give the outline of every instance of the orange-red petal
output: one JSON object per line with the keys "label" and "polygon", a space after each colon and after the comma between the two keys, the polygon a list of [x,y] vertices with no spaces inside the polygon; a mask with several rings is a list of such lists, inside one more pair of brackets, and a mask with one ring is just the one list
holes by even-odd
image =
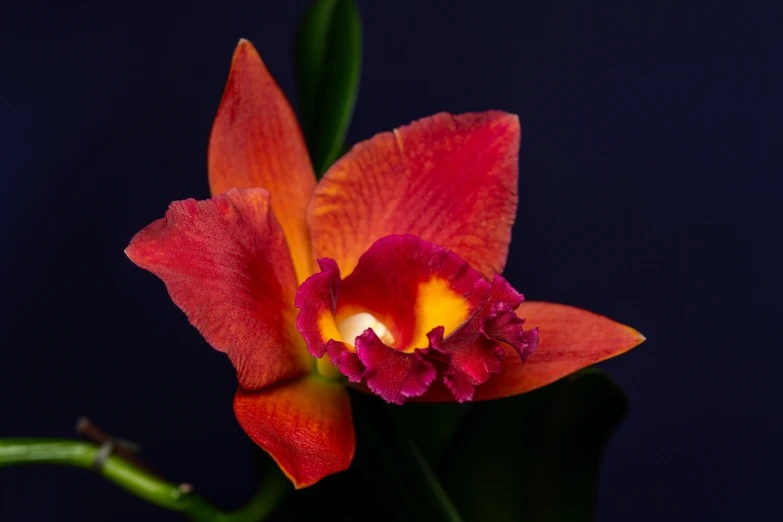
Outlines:
{"label": "orange-red petal", "polygon": [[[626,352],[644,341],[644,337],[633,329],[597,314],[571,306],[551,303],[524,301],[517,310],[517,316],[526,318],[526,324],[538,326],[539,330],[539,343],[535,352],[527,358],[524,364],[509,346],[504,346],[507,356],[503,359],[501,372],[492,375],[487,382],[477,387],[474,400],[488,400],[520,394],[542,387],[583,368]],[[446,402],[454,399],[444,386],[434,386],[418,401],[431,402]]]}
{"label": "orange-red petal", "polygon": [[362,254],[378,239],[393,234],[411,234],[452,251],[489,279],[504,269],[517,205],[519,124],[515,115],[493,111],[458,115],[443,113],[422,119],[390,132],[385,132],[357,145],[345,156],[331,167],[316,188],[310,207],[310,226],[315,257],[335,259],[345,277],[353,270]]}
{"label": "orange-red petal", "polygon": [[228,355],[236,369],[239,383],[247,389],[256,389],[281,380],[303,375],[312,369],[312,359],[304,348],[304,342],[296,330],[293,303],[297,285],[288,249],[281,229],[269,207],[269,194],[263,189],[233,190],[206,201],[186,200],[172,203],[164,218],[157,220],[135,235],[125,252],[133,262],[162,279],[173,301],[214,348]]}
{"label": "orange-red petal", "polygon": [[257,52],[250,42],[241,39],[234,53],[231,69],[210,137],[208,159],[210,188],[213,196],[235,188],[264,188],[270,192],[272,208],[286,236],[300,283],[313,272],[308,231],[306,223],[306,210],[315,185],[315,177],[302,134],[295,115],[285,96],[269,73]]}
{"label": "orange-red petal", "polygon": [[355,440],[350,401],[347,391],[342,385],[312,375],[294,380],[282,382],[255,392],[238,389],[234,402],[234,410],[239,423],[248,435],[277,462],[281,469],[298,489],[312,485],[328,475],[347,469],[353,458],[355,450]]}

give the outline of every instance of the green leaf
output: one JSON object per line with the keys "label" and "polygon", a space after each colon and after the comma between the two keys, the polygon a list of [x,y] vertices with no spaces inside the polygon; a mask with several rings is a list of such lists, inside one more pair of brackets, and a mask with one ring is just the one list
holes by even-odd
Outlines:
{"label": "green leaf", "polygon": [[320,177],[342,152],[357,97],[361,63],[361,20],[353,0],[315,0],[303,16],[298,27],[294,45],[294,61],[300,110],[306,140],[316,174]]}
{"label": "green leaf", "polygon": [[461,432],[446,451],[439,470],[444,486],[467,522],[489,520],[494,522],[515,521],[535,522],[554,521],[584,522],[593,520],[598,471],[603,450],[608,439],[626,411],[626,400],[620,389],[600,370],[584,370],[535,392],[502,400],[474,404],[462,424]]}

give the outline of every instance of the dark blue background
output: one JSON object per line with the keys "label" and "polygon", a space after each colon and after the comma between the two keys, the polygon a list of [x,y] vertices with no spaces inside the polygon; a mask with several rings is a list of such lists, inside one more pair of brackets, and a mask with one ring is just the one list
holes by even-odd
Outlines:
{"label": "dark blue background", "polygon": [[[604,365],[628,393],[632,410],[608,448],[600,486],[599,521],[712,520],[778,520],[783,435],[778,384],[783,356],[778,338],[780,280],[777,260],[780,157],[780,2],[548,2],[360,1],[365,26],[365,63],[356,114],[349,138],[353,142],[435,112],[498,109],[519,113],[524,131],[520,163],[522,197],[507,275],[530,299],[564,302],[591,309],[637,328],[650,339],[641,347]],[[193,482],[206,496],[227,507],[239,505],[256,486],[252,448],[232,416],[234,374],[225,356],[211,350],[168,298],[161,282],[129,263],[122,251],[135,231],[162,216],[170,200],[207,197],[206,143],[237,39],[251,39],[286,93],[293,95],[290,43],[303,1],[158,3],[69,2],[59,6],[16,3],[0,7],[0,303],[0,436],[69,436],[76,417],[86,414],[110,431],[142,443],[145,457],[171,479]],[[92,474],[72,469],[0,469],[0,517],[3,521],[178,520],[178,516],[147,505]]]}

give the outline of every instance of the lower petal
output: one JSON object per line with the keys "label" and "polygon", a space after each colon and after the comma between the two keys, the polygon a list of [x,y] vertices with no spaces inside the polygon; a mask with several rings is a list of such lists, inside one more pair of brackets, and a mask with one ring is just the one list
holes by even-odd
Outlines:
{"label": "lower petal", "polygon": [[314,376],[307,376],[295,380],[285,381],[259,391],[249,391],[239,388],[235,396],[234,405],[235,414],[241,426],[250,437],[273,458],[297,489],[309,486],[329,475],[347,469],[353,459],[355,448],[355,439],[351,411],[350,398],[342,385]]}

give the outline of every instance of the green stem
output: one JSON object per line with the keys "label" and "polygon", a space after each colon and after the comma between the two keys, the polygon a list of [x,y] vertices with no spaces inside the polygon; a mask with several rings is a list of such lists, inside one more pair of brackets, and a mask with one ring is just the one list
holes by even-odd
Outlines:
{"label": "green stem", "polygon": [[[178,512],[196,522],[258,522],[264,520],[275,508],[290,489],[290,484],[277,468],[268,475],[255,495],[246,505],[236,511],[228,512],[220,510],[186,487],[173,484],[153,476],[118,456],[111,454],[97,472],[104,477],[137,496],[155,505]],[[99,447],[93,443],[53,439],[26,439],[0,439],[0,468],[17,465],[44,464],[63,465],[93,469]]]}
{"label": "green stem", "polygon": [[462,518],[429,464],[413,441],[399,430],[398,435],[403,441],[409,451],[413,461],[418,468],[427,487],[428,492],[436,502],[442,516],[449,522],[462,522]]}

